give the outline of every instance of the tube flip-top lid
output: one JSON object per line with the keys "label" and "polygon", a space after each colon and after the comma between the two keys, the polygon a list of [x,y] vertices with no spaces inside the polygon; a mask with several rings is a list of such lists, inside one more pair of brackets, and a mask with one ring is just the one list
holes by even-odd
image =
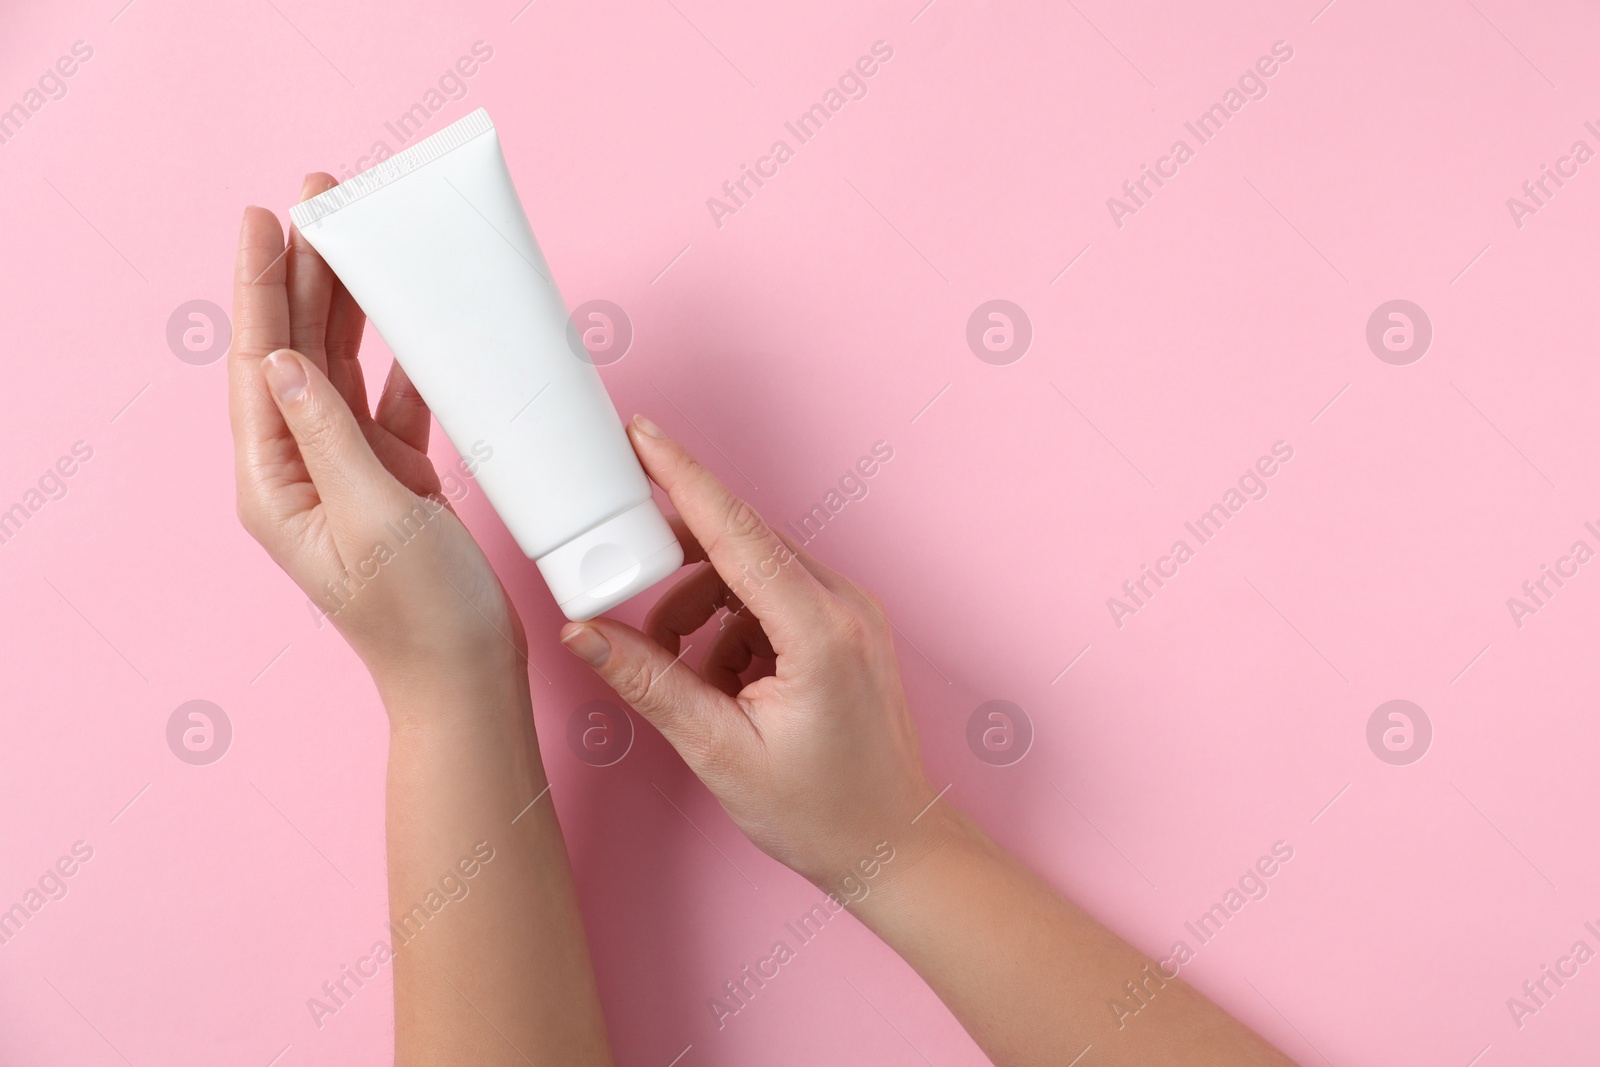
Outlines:
{"label": "tube flip-top lid", "polygon": [[653,500],[647,500],[602,523],[534,560],[564,614],[572,621],[582,621],[603,613],[666,577],[683,565],[683,550],[673,530]]}

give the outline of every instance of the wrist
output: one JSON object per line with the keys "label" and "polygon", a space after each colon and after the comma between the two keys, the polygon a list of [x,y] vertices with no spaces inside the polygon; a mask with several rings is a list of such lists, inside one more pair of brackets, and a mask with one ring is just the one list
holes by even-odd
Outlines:
{"label": "wrist", "polygon": [[894,859],[883,866],[882,876],[872,883],[870,892],[851,908],[865,924],[876,928],[914,910],[927,893],[949,883],[954,875],[979,863],[995,849],[992,842],[977,824],[961,810],[941,798],[891,841]]}
{"label": "wrist", "polygon": [[531,719],[531,701],[526,662],[508,652],[505,656],[491,655],[438,662],[395,663],[371,668],[371,674],[394,729],[424,727],[507,716]]}
{"label": "wrist", "polygon": [[875,825],[869,832],[852,834],[849,846],[834,845],[826,859],[812,864],[788,864],[821,891],[862,917],[907,896],[909,886],[927,879],[929,869],[947,863],[951,854],[972,848],[974,834],[981,836],[974,823],[941,798],[914,818],[907,816]]}

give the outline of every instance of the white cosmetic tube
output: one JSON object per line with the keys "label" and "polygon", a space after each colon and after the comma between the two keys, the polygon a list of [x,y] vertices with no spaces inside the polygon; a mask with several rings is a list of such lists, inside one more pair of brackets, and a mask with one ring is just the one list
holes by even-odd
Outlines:
{"label": "white cosmetic tube", "polygon": [[660,510],[595,365],[581,347],[568,347],[568,313],[537,244],[507,169],[492,121],[482,109],[290,211],[293,221],[366,312],[460,453],[488,454],[475,477],[523,552],[535,561],[561,610],[571,621],[592,618],[665,578],[683,564],[682,549]]}

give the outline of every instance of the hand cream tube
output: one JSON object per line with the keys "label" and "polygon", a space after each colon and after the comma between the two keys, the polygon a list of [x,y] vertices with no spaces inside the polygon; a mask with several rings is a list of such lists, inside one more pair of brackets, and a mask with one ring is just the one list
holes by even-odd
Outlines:
{"label": "hand cream tube", "polygon": [[493,451],[475,477],[523,552],[535,561],[565,616],[574,621],[591,618],[658,582],[682,566],[682,548],[651,496],[651,489],[592,360],[568,346],[567,311],[530,228],[504,161],[492,122],[482,109],[290,211],[294,222],[366,312],[458,450],[486,442]]}

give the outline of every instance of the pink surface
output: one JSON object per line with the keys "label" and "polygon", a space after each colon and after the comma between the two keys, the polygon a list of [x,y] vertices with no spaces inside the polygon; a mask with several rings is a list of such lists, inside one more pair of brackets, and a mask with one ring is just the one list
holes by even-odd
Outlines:
{"label": "pink surface", "polygon": [[[245,202],[286,210],[306,170],[352,171],[477,41],[493,51],[423,132],[486,105],[568,303],[611,299],[632,318],[634,347],[603,373],[621,411],[646,410],[777,521],[799,522],[879,440],[894,454],[811,548],[881,593],[891,608],[932,775],[1010,847],[1148,952],[1194,949],[1184,974],[1306,1064],[1548,1065],[1580,1062],[1600,1037],[1600,962],[1581,966],[1535,1013],[1507,1005],[1579,941],[1600,950],[1595,693],[1600,563],[1561,562],[1578,540],[1600,550],[1592,306],[1600,162],[1562,163],[1578,140],[1600,150],[1591,5],[1484,0],[1186,5],[925,0],[756,7],[700,1],[401,4],[102,2],[8,8],[0,38],[0,106],[40,104],[0,148],[9,398],[0,428],[0,506],[28,513],[0,549],[5,601],[0,908],[21,901],[78,841],[93,854],[0,950],[0,1060],[7,1064],[348,1064],[387,1056],[391,1010],[387,971],[318,1028],[305,1002],[383,934],[382,713],[362,668],[235,522],[223,365],[180,361],[167,341],[168,317],[191,299],[227,306],[233,242]],[[574,708],[609,693],[553,639],[560,619],[536,574],[476,493],[461,507],[514,593],[532,636],[539,732],[575,861],[619,1062],[647,1065],[872,1063],[966,1065],[984,1058],[911,972],[851,920],[837,920],[720,1030],[707,1004],[819,895],[753,850],[648,726],[615,766],[584,764],[563,740]],[[218,704],[233,727],[224,759],[192,766],[168,748],[168,718],[196,698]],[[1424,308],[1434,334],[1423,358],[1397,366],[1367,345],[1368,317],[1397,298]],[[1020,706],[1034,739],[1015,763],[968,747],[968,718],[991,699]],[[1025,309],[1032,346],[1010,363],[966,342],[973,309],[996,298]],[[785,129],[880,40],[894,53],[806,144]],[[1433,733],[1424,759],[1368,746],[1368,718],[1396,698],[1423,708]],[[1186,930],[1281,840],[1294,854],[1206,945]],[[1204,545],[1187,528],[1280,441],[1293,453]],[[1293,49],[1218,133],[1203,144],[1187,128],[1275,47]],[[793,155],[732,214],[706,204],[781,138]],[[1146,164],[1175,173],[1123,213],[1106,204]],[[1124,612],[1107,606],[1146,564],[1177,572]],[[81,40],[93,54],[70,77],[26,95]],[[1570,175],[1532,201],[1521,190],[1546,164]],[[1521,590],[1547,564],[1570,575],[1532,601]],[[1180,138],[1193,158],[1161,164]]]}

